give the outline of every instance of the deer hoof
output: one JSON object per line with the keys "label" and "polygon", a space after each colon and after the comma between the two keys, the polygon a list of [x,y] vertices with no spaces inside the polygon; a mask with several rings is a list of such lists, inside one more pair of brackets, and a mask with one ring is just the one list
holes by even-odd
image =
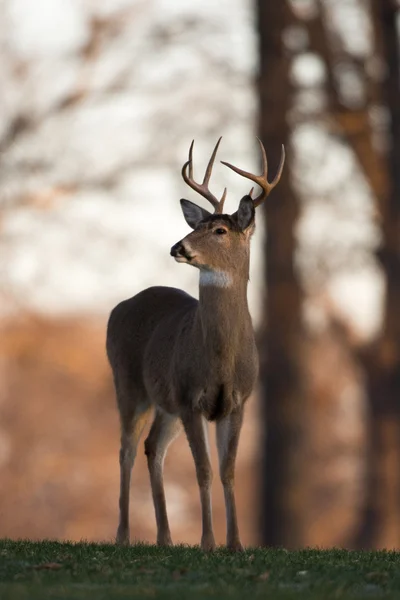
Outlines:
{"label": "deer hoof", "polygon": [[206,552],[212,552],[215,550],[216,546],[215,541],[213,536],[211,537],[202,538],[201,545],[201,549]]}
{"label": "deer hoof", "polygon": [[125,546],[129,546],[130,541],[129,538],[129,531],[127,530],[118,528],[117,534],[116,537],[116,544],[118,545]]}
{"label": "deer hoof", "polygon": [[232,552],[243,552],[244,550],[244,548],[239,539],[227,543],[227,549],[231,551]]}
{"label": "deer hoof", "polygon": [[173,544],[171,537],[169,535],[167,536],[158,538],[157,541],[157,545],[161,547],[163,547],[172,546]]}

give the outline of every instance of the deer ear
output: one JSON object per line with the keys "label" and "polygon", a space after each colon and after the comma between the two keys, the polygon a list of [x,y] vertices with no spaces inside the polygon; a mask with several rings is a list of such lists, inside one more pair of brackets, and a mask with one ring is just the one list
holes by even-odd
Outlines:
{"label": "deer ear", "polygon": [[241,199],[238,210],[235,215],[239,228],[244,231],[254,224],[255,215],[255,211],[254,204],[252,199],[248,194]]}
{"label": "deer ear", "polygon": [[212,215],[210,212],[195,204],[185,199],[180,200],[184,217],[189,226],[195,229],[200,222],[207,217]]}

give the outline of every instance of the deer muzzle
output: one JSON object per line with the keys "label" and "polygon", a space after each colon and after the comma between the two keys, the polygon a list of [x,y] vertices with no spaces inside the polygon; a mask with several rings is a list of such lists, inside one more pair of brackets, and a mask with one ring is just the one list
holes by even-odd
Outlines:
{"label": "deer muzzle", "polygon": [[188,250],[184,245],[182,241],[178,241],[174,246],[172,246],[170,253],[172,257],[174,257],[177,262],[188,262],[190,263],[194,257],[195,256],[192,256]]}

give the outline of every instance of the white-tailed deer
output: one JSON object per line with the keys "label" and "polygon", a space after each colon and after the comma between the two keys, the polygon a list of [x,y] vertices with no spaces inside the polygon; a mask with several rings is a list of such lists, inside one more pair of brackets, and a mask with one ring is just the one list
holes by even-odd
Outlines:
{"label": "white-tailed deer", "polygon": [[234,469],[245,403],[253,389],[258,371],[258,358],[247,300],[247,287],[249,276],[250,239],[255,227],[255,210],[280,180],[284,162],[283,150],[277,174],[271,184],[267,179],[267,158],[262,142],[263,172],[259,177],[224,162],[222,163],[262,187],[262,192],[253,200],[250,193],[241,199],[238,210],[231,215],[223,214],[226,189],[219,201],[210,191],[208,186],[220,139],[211,155],[202,185],[193,180],[192,142],[188,160],[183,167],[182,175],[186,183],[210,202],[214,208],[213,214],[187,200],[180,200],[184,216],[193,231],[171,248],[171,254],[177,261],[197,267],[200,271],[199,300],[174,287],[151,287],[117,305],[110,315],[107,334],[107,352],[113,372],[121,425],[119,525],[116,540],[122,544],[129,544],[129,498],[131,473],[140,437],[154,406],[155,416],[145,444],[157,525],[157,542],[161,545],[172,544],[167,514],[163,482],[163,465],[168,447],[184,428],[193,455],[200,492],[202,519],[201,548],[213,551],[215,544],[212,522],[211,491],[212,473],[209,454],[207,421],[215,421],[220,473],[225,498],[228,548],[241,551],[234,495]]}

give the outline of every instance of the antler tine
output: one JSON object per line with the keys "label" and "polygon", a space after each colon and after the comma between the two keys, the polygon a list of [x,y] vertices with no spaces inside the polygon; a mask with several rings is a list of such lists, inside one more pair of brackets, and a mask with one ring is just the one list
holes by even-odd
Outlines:
{"label": "antler tine", "polygon": [[255,207],[257,207],[263,202],[273,189],[278,183],[282,174],[284,164],[285,160],[285,151],[283,143],[281,149],[281,156],[280,161],[277,172],[272,182],[270,184],[267,179],[268,173],[268,165],[266,153],[265,149],[260,139],[258,138],[259,143],[262,151],[263,165],[263,172],[262,177],[266,184],[264,187],[261,182],[257,181],[263,190],[260,195],[255,198],[253,202]]}
{"label": "antler tine", "polygon": [[[191,144],[189,151],[189,160],[183,165],[182,172],[182,176],[186,184],[201,195],[211,203],[215,210],[215,214],[220,214],[222,213],[227,191],[226,187],[220,200],[219,200],[213,195],[208,186],[219,145],[221,141],[222,137],[220,137],[216,144],[208,163],[202,184],[197,183],[194,179],[193,172],[193,153],[194,139]],[[187,175],[187,169],[189,166],[189,175]]]}
{"label": "antler tine", "polygon": [[[227,188],[225,187],[220,201],[219,202],[219,207],[218,214],[222,214],[225,200],[226,198],[227,192]],[[217,214],[217,211],[216,212]]]}
{"label": "antler tine", "polygon": [[193,161],[192,154],[193,156],[194,139],[193,139],[190,146],[189,151],[189,159],[187,163],[189,167],[189,178],[192,179],[193,179]]}
{"label": "antler tine", "polygon": [[261,140],[258,136],[257,138],[261,149],[262,157],[262,167],[263,171],[262,175],[267,181],[268,171],[268,164],[266,152]]}
{"label": "antler tine", "polygon": [[221,141],[222,139],[222,135],[218,140],[213,151],[208,164],[207,167],[204,177],[203,181],[203,185],[207,185],[209,182],[211,176],[212,170],[217,152]]}
{"label": "antler tine", "polygon": [[275,187],[279,181],[282,174],[284,164],[285,160],[285,149],[283,144],[282,143],[281,152],[281,157],[277,172],[274,179],[271,184],[272,187]]}
{"label": "antler tine", "polygon": [[262,189],[262,192],[253,201],[255,207],[259,206],[262,203],[279,181],[282,173],[285,159],[285,152],[283,144],[282,149],[280,163],[275,177],[271,183],[267,180],[268,172],[268,164],[265,149],[260,139],[257,138],[260,144],[262,155],[262,169],[263,171],[261,175],[256,175],[241,169],[231,164],[224,161],[220,162],[240,175],[253,181],[259,185]]}

